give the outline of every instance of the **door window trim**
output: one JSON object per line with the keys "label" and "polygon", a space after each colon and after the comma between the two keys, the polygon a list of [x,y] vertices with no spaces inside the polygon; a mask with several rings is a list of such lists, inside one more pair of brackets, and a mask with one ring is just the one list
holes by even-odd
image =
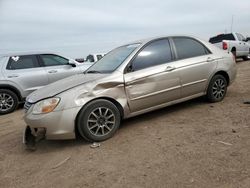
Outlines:
{"label": "door window trim", "polygon": [[[151,67],[147,67],[139,70],[133,71],[128,71],[129,66],[131,66],[131,65],[136,57],[137,57],[140,52],[144,50],[147,46],[154,42],[161,40],[168,40],[170,48],[171,54],[171,61],[166,62],[169,63],[170,63],[174,61],[174,56],[173,49],[171,43],[169,39],[171,38],[169,37],[161,37],[163,38],[158,38],[150,41],[143,45],[137,52],[133,57],[128,63],[124,69],[123,73],[126,74],[128,73],[140,71]],[[161,64],[157,64],[159,65],[151,66],[152,67],[158,66]]]}
{"label": "door window trim", "polygon": [[68,65],[70,64],[60,65],[54,65],[46,66],[41,56],[44,55],[51,55],[60,57],[69,61],[70,60],[66,58],[56,54],[51,54],[47,53],[49,54],[38,54],[37,57],[39,61],[41,66],[43,67],[47,67],[62,66]]}

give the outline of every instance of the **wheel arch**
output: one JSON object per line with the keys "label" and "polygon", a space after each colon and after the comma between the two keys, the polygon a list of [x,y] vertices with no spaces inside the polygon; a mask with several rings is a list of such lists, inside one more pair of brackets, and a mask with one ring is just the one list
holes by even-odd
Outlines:
{"label": "wheel arch", "polygon": [[124,116],[124,111],[122,105],[116,100],[112,98],[108,97],[98,97],[96,98],[95,98],[89,101],[85,104],[82,107],[78,112],[76,117],[75,120],[75,135],[78,136],[79,136],[79,131],[77,127],[77,124],[79,116],[81,112],[87,104],[96,100],[103,99],[113,103],[118,109],[120,113],[121,117],[122,120]]}
{"label": "wheel arch", "polygon": [[8,84],[0,84],[0,89],[6,89],[10,90],[16,94],[18,98],[19,102],[24,100],[23,99],[23,98],[19,90],[15,87]]}
{"label": "wheel arch", "polygon": [[231,52],[235,51],[236,53],[236,47],[235,46],[231,48]]}
{"label": "wheel arch", "polygon": [[229,75],[226,71],[222,70],[218,70],[220,71],[215,72],[210,78],[205,91],[207,93],[209,85],[212,79],[215,75],[220,75],[224,76],[229,86],[230,82],[230,78]]}
{"label": "wheel arch", "polygon": [[226,80],[228,85],[230,84],[230,78],[227,72],[225,71],[221,71],[223,70],[217,72],[212,76],[214,77],[216,75],[220,75],[224,76]]}
{"label": "wheel arch", "polygon": [[235,56],[235,60],[237,56],[237,54],[236,47],[234,46],[232,47],[230,52]]}

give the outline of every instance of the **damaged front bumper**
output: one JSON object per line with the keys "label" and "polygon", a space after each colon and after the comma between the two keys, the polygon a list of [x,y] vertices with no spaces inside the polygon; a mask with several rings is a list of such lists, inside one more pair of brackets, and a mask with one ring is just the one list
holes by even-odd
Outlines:
{"label": "damaged front bumper", "polygon": [[30,126],[26,126],[25,131],[24,129],[23,139],[23,143],[26,145],[27,149],[35,150],[36,149],[35,146],[37,142],[43,139],[45,139],[46,131],[46,129],[44,128],[31,128]]}

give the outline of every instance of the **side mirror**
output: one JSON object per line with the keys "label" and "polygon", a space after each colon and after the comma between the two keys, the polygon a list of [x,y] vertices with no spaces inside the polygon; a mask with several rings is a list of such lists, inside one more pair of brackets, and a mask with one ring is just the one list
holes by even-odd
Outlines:
{"label": "side mirror", "polygon": [[129,64],[126,70],[126,74],[127,73],[133,72],[133,68],[132,64],[133,63]]}
{"label": "side mirror", "polygon": [[72,66],[72,67],[76,67],[76,65],[74,61],[71,60],[70,59],[68,64]]}

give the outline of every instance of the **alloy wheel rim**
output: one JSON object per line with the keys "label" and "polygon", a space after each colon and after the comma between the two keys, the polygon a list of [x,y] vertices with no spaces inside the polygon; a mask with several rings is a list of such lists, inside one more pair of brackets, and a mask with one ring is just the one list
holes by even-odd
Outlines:
{"label": "alloy wheel rim", "polygon": [[217,79],[214,83],[212,90],[213,95],[216,99],[220,99],[224,97],[225,93],[226,85],[225,81],[222,79]]}
{"label": "alloy wheel rim", "polygon": [[104,136],[108,134],[113,130],[115,123],[115,116],[112,110],[106,107],[101,107],[94,109],[90,114],[87,121],[87,125],[88,129],[91,133],[92,134],[96,136]]}
{"label": "alloy wheel rim", "polygon": [[10,95],[7,93],[0,93],[0,111],[7,111],[12,108],[14,104],[14,100],[11,95]]}

